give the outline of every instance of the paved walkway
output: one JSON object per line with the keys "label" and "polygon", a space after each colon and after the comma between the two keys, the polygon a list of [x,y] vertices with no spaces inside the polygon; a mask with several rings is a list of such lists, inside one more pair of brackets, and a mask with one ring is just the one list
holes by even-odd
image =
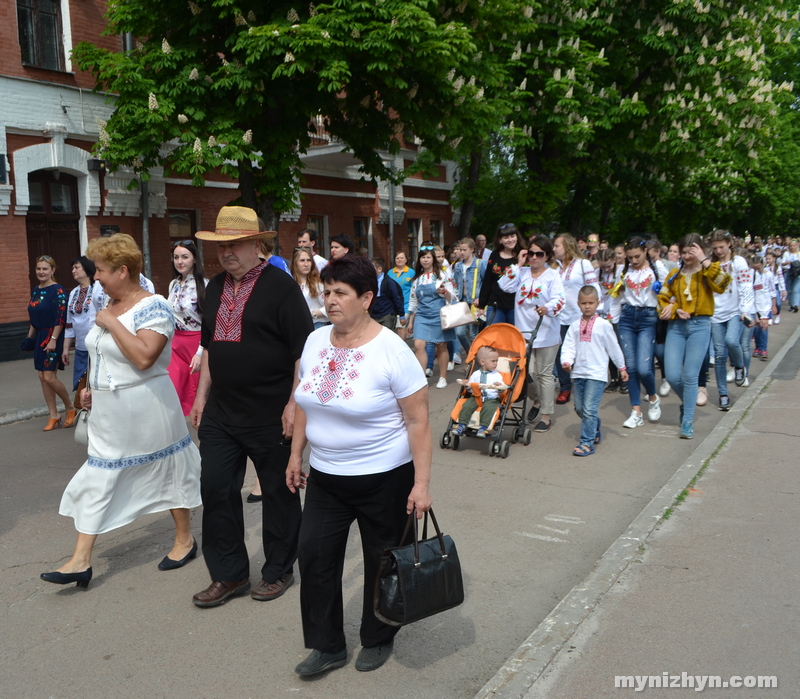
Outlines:
{"label": "paved walkway", "polygon": [[[670,697],[693,696],[704,689],[719,697],[800,697],[800,667],[796,661],[800,638],[800,551],[797,546],[797,516],[800,499],[800,472],[797,455],[800,447],[800,332],[796,332],[759,379],[749,405],[726,416],[737,423],[727,439],[712,433],[703,445],[713,449],[704,472],[666,520],[656,512],[658,524],[649,537],[623,536],[600,561],[595,571],[562,602],[478,696],[535,699],[569,699],[626,695],[663,696],[665,675],[669,677]],[[633,545],[628,566],[619,553],[627,538]],[[691,460],[695,471],[705,462],[695,454]],[[615,564],[625,571],[618,577],[608,573]]]}

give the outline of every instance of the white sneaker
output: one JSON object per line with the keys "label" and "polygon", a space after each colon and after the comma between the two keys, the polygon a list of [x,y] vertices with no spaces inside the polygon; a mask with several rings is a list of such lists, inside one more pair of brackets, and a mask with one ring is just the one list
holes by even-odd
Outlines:
{"label": "white sneaker", "polygon": [[714,366],[715,364],[715,356],[711,355],[709,358],[709,364],[710,366]]}
{"label": "white sneaker", "polygon": [[641,414],[636,412],[637,411],[632,411],[630,416],[627,420],[623,422],[623,427],[631,429],[644,425],[644,420]]}
{"label": "white sneaker", "polygon": [[735,378],[735,369],[731,368],[727,371],[726,379],[727,383],[734,382]]}
{"label": "white sneaker", "polygon": [[780,324],[781,320],[781,316],[780,315],[776,315],[772,320],[775,325]]}
{"label": "white sneaker", "polygon": [[453,361],[450,361],[447,366],[447,371],[453,371],[455,367],[455,365]]}
{"label": "white sneaker", "polygon": [[750,384],[749,379],[746,375],[743,383],[742,386],[743,387],[748,387]]}
{"label": "white sneaker", "polygon": [[433,373],[432,369],[430,368],[426,368],[425,373],[426,377],[432,377]]}
{"label": "white sneaker", "polygon": [[663,380],[658,392],[660,396],[665,397],[669,395],[671,388],[670,384],[667,380]]}
{"label": "white sneaker", "polygon": [[459,353],[454,353],[453,358],[453,363],[456,365],[461,365],[462,363],[462,359]]}
{"label": "white sneaker", "polygon": [[707,387],[699,387],[696,402],[696,406],[703,406],[707,404],[708,398]]}
{"label": "white sneaker", "polygon": [[440,377],[436,385],[437,390],[438,389],[442,389],[446,387],[447,387],[447,381],[444,377]]}
{"label": "white sneaker", "polygon": [[656,400],[651,402],[649,400],[648,419],[649,421],[654,422],[658,421],[661,417],[660,398],[656,396]]}

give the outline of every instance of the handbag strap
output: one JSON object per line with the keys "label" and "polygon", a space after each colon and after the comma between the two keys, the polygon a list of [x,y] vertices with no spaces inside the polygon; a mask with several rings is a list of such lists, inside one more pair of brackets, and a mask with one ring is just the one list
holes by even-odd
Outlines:
{"label": "handbag strap", "polygon": [[477,260],[473,272],[474,272],[473,277],[472,298],[473,304],[476,296],[477,285],[478,267]]}
{"label": "handbag strap", "polygon": [[[414,542],[414,555],[415,567],[420,567],[419,552],[419,544],[418,521],[415,508],[409,516],[399,545],[401,547],[405,545],[409,532],[412,528],[413,522]],[[428,514],[433,523],[440,546],[442,559],[447,559],[448,555],[446,551],[445,542],[434,513],[432,507],[425,515],[424,519],[422,541],[427,540],[427,536]]]}

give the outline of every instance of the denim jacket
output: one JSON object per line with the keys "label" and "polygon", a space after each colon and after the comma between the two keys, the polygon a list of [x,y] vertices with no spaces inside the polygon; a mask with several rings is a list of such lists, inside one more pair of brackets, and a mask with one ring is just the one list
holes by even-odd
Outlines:
{"label": "denim jacket", "polygon": [[[478,298],[487,265],[486,261],[473,256],[473,260],[469,267],[465,267],[463,262],[459,261],[454,266],[453,276],[455,285],[460,301],[465,301],[471,304]],[[474,271],[477,267],[477,280],[474,284]],[[473,297],[473,284],[475,292]]]}

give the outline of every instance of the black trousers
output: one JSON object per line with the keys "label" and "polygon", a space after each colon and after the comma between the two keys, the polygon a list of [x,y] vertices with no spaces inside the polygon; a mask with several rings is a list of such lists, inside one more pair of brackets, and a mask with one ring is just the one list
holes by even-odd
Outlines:
{"label": "black trousers", "polygon": [[376,618],[373,611],[373,592],[381,555],[384,550],[398,545],[407,520],[406,503],[414,481],[414,465],[410,462],[387,472],[360,476],[338,476],[326,474],[311,468],[307,486],[299,546],[300,592],[304,641],[307,648],[329,653],[340,651],[346,646],[343,624],[342,576],[349,529],[354,520],[358,521],[364,560],[364,590],[360,635],[362,646],[369,647],[385,644],[392,640],[399,629],[385,624]]}
{"label": "black trousers", "polygon": [[201,459],[201,494],[204,508],[202,526],[204,559],[213,580],[238,581],[250,576],[250,567],[248,553],[244,542],[245,534],[241,491],[248,457],[253,461],[263,492],[262,511],[262,536],[265,561],[262,567],[262,578],[269,583],[274,582],[285,573],[291,573],[297,554],[297,545],[301,519],[300,493],[291,494],[285,483],[285,473],[291,447],[281,445],[282,425],[251,427],[238,427],[224,424],[204,414],[198,431]]}

